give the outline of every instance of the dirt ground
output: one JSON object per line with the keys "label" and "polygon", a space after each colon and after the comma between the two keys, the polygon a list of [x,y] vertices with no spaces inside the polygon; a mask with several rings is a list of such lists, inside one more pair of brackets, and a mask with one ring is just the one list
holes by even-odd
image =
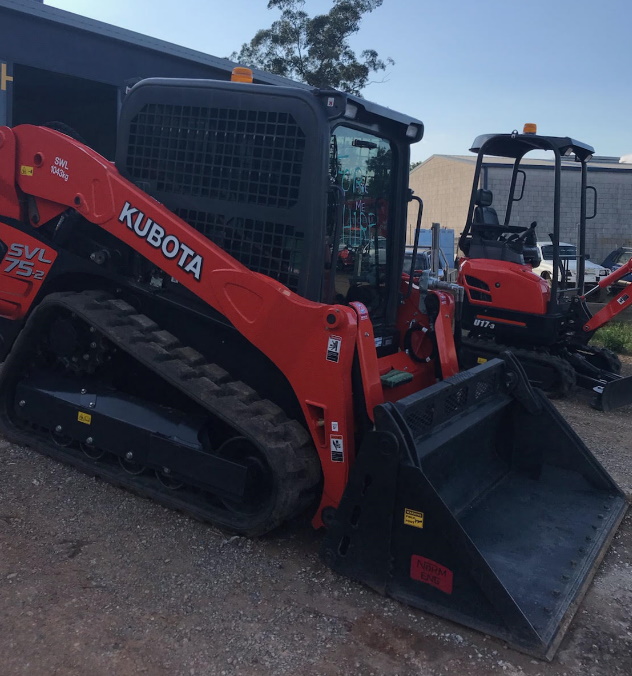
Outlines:
{"label": "dirt ground", "polygon": [[[382,597],[329,571],[317,557],[321,537],[305,523],[291,525],[261,540],[233,539],[203,524],[85,476],[65,466],[0,440],[0,672],[1,676],[201,675],[404,675],[609,676],[632,674],[632,514],[627,515],[554,660],[547,664],[514,651],[501,642]],[[623,488],[632,497],[632,409],[606,413],[591,410],[584,395],[556,405]]]}

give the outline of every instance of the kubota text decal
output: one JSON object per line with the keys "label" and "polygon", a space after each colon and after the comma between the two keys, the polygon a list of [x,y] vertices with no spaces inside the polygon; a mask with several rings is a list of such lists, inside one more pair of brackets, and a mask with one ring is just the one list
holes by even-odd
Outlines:
{"label": "kubota text decal", "polygon": [[119,222],[123,223],[138,236],[145,239],[153,247],[160,250],[167,259],[177,259],[177,265],[187,273],[191,274],[196,280],[200,281],[203,262],[203,258],[191,248],[182,242],[174,235],[166,233],[165,229],[138,209],[133,207],[129,202],[125,202],[118,218]]}

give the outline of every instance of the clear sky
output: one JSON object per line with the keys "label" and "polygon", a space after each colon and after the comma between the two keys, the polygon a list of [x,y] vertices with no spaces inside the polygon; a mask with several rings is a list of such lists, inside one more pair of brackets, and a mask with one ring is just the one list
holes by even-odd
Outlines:
{"label": "clear sky", "polygon": [[[425,121],[425,140],[413,147],[413,160],[423,160],[433,154],[465,154],[476,134],[509,131],[522,127],[525,122],[537,122],[540,134],[568,135],[594,146],[598,155],[618,156],[632,152],[632,0],[384,0],[383,5],[365,18],[351,45],[357,50],[375,48],[382,57],[391,57],[397,62],[363,92],[367,98]],[[279,16],[278,11],[266,9],[268,0],[44,0],[46,4],[224,58]],[[331,0],[307,0],[305,8],[311,15],[329,10]]]}

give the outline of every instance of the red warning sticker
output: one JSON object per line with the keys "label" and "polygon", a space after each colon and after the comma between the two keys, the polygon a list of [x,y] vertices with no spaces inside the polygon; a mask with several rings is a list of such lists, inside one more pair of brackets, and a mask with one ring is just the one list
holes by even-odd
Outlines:
{"label": "red warning sticker", "polygon": [[453,574],[451,570],[429,559],[416,555],[412,555],[411,562],[410,577],[415,580],[431,585],[448,594],[451,594],[453,590]]}

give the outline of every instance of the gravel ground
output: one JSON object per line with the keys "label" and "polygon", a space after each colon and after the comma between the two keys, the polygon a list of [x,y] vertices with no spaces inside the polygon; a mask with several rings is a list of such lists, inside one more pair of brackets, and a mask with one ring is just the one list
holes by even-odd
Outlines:
{"label": "gravel ground", "polygon": [[[552,664],[542,662],[511,650],[501,642],[386,599],[328,570],[317,557],[321,536],[304,523],[295,523],[257,541],[229,537],[214,529],[91,478],[27,450],[0,440],[0,671],[3,676],[166,675],[390,675],[410,675],[609,676],[632,674],[632,515],[627,515]],[[585,395],[556,404],[624,489],[632,496],[632,409],[603,414],[588,407]]]}

